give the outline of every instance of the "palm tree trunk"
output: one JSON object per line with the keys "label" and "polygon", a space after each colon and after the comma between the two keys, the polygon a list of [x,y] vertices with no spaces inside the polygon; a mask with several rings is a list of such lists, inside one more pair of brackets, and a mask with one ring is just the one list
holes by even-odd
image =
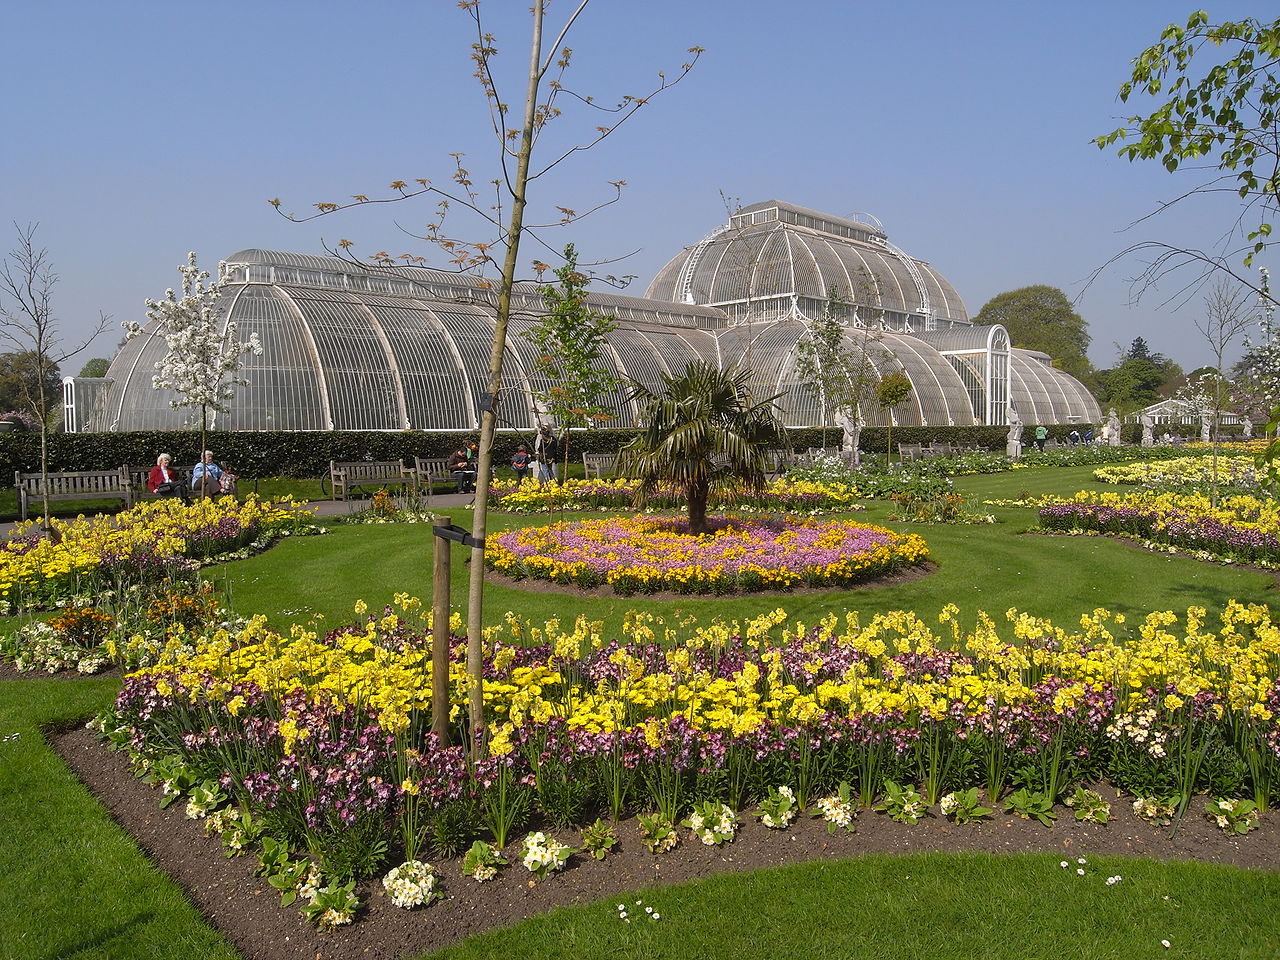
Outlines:
{"label": "palm tree trunk", "polygon": [[688,501],[688,512],[689,534],[694,535],[701,535],[707,532],[706,510],[709,493],[708,485],[704,482],[690,482],[687,495]]}

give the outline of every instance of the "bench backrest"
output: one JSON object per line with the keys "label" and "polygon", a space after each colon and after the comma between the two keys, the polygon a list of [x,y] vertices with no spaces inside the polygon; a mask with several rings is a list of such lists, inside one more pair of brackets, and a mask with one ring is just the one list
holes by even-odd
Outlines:
{"label": "bench backrest", "polygon": [[604,475],[612,473],[616,465],[617,459],[617,454],[597,454],[583,453],[582,457],[584,468],[584,475],[588,478],[599,478]]}
{"label": "bench backrest", "polygon": [[[111,470],[52,472],[48,474],[48,492],[52,495],[103,492],[115,493],[128,491],[130,483],[126,468],[118,467]],[[44,491],[42,474],[15,471],[15,486],[33,494],[40,494]]]}
{"label": "bench backrest", "polygon": [[431,458],[415,457],[415,469],[419,477],[426,477],[448,479],[452,479],[452,472],[448,469],[448,458]]}
{"label": "bench backrest", "polygon": [[397,461],[363,461],[347,462],[331,461],[331,474],[341,474],[352,480],[365,480],[398,478],[408,473],[403,460]]}

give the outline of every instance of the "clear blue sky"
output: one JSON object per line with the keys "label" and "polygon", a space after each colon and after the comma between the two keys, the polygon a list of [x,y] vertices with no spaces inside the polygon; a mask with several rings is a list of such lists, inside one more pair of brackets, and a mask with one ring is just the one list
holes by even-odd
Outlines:
{"label": "clear blue sky", "polygon": [[[1198,300],[1175,312],[1153,293],[1131,306],[1127,263],[1084,290],[1089,274],[1130,242],[1152,238],[1211,245],[1235,219],[1231,198],[1204,201],[1125,232],[1127,226],[1187,185],[1155,164],[1130,164],[1092,146],[1089,139],[1116,126],[1126,109],[1115,96],[1132,57],[1194,8],[1166,2],[856,2],[813,0],[786,5],[760,0],[594,0],[571,39],[576,58],[566,85],[605,100],[644,91],[660,68],[674,74],[692,44],[707,47],[698,69],[595,150],[567,162],[531,194],[536,203],[583,209],[608,195],[607,180],[627,179],[623,201],[548,240],[576,242],[586,259],[637,253],[612,272],[637,274],[636,296],[666,259],[725,220],[720,191],[747,203],[776,197],[836,214],[867,210],[882,220],[892,241],[950,278],[974,315],[995,293],[1040,282],[1076,295],[1094,340],[1090,356],[1100,367],[1112,364],[1115,348],[1140,335],[1189,369],[1209,358],[1193,327]],[[392,179],[446,179],[456,150],[480,183],[496,170],[487,114],[470,65],[471,20],[450,0],[332,2],[328,0],[228,0],[219,4],[50,1],[6,4],[0,31],[0,63],[7,91],[0,154],[0,249],[12,247],[12,222],[36,221],[61,277],[56,304],[69,340],[103,309],[117,321],[142,319],[143,301],[177,282],[176,266],[194,249],[207,267],[246,246],[322,253],[321,240],[353,239],[356,252],[435,253],[400,230],[419,228],[430,212],[425,204],[361,210],[305,224],[285,222],[266,202],[278,196],[292,212],[358,194],[383,195]],[[528,18],[525,0],[486,0],[488,25],[498,38],[509,101],[522,101]],[[547,132],[548,149],[595,125],[583,112],[569,111]],[[1218,20],[1260,13],[1237,3],[1209,11]],[[111,356],[119,336],[113,330],[83,356]]]}

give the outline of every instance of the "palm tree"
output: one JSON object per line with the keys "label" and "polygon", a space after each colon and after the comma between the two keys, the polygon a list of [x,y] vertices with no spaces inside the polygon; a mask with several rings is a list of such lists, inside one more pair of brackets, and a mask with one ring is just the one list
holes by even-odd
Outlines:
{"label": "palm tree", "polygon": [[620,472],[639,479],[635,502],[640,508],[657,489],[673,486],[685,492],[690,534],[707,533],[706,506],[712,493],[733,497],[743,492],[761,492],[766,478],[765,449],[786,444],[786,432],[773,398],[754,400],[746,387],[752,372],[732,366],[725,370],[694,360],[680,375],[664,378],[664,391],[659,395],[636,383],[629,398],[642,401],[643,428],[640,435],[620,451]]}

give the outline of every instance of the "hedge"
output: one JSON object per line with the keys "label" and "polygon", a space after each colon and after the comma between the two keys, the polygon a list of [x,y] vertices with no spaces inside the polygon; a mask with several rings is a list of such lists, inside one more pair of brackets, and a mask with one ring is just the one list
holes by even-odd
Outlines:
{"label": "hedge", "polygon": [[[314,478],[326,475],[330,460],[413,460],[414,456],[443,457],[478,435],[471,432],[382,431],[248,432],[209,431],[206,442],[218,462],[244,476]],[[140,431],[107,433],[58,433],[49,435],[49,468],[53,471],[90,470],[125,465],[135,468],[151,466],[160,452],[169,452],[177,465],[187,469],[198,461],[199,431]],[[1003,452],[1007,427],[895,427],[892,432],[893,443],[945,443],[983,446]],[[0,433],[0,486],[10,486],[15,471],[33,472],[39,469],[39,437],[37,433]],[[582,453],[613,453],[637,434],[636,429],[601,429],[574,432],[570,456],[577,461]],[[501,431],[495,441],[495,462],[507,463],[519,443],[532,444],[533,432]],[[824,432],[819,427],[790,430],[791,446],[798,451],[823,446]],[[859,447],[870,453],[885,452],[886,429],[864,428]],[[826,445],[838,446],[843,438],[839,428],[825,431]],[[1071,426],[1053,426],[1050,434],[1065,441]]]}

